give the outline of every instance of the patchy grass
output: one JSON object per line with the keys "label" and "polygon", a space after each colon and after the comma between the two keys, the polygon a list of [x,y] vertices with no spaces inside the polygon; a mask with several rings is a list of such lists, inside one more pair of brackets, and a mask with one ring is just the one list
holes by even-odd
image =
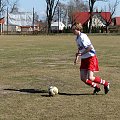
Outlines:
{"label": "patchy grass", "polygon": [[[89,36],[97,52],[97,55],[99,59],[100,70],[99,75],[110,82],[110,93],[104,96],[103,85],[102,90],[98,95],[92,95],[93,89],[81,82],[79,78],[79,65],[73,66],[74,55],[76,51],[76,45],[74,40],[74,36],[66,35],[61,36],[0,36],[0,120],[89,120],[114,120],[119,120],[120,116],[120,103],[119,105],[120,97],[120,80],[119,82],[120,74],[120,57],[119,53],[120,49],[120,41],[119,36]],[[60,94],[54,97],[49,97],[47,92],[47,88],[51,85],[58,87]]]}

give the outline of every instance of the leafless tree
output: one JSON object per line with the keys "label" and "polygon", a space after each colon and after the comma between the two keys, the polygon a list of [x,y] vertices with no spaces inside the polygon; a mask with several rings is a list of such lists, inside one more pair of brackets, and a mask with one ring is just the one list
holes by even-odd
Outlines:
{"label": "leafless tree", "polygon": [[11,3],[9,3],[10,9],[10,13],[12,13],[16,11],[17,13],[18,11],[18,4],[19,0],[15,0]]}
{"label": "leafless tree", "polygon": [[55,13],[56,8],[59,2],[59,0],[46,0],[47,6],[46,12],[47,16],[48,29],[48,33],[52,32],[51,31],[51,23],[53,19],[53,17]]}
{"label": "leafless tree", "polygon": [[90,16],[90,20],[89,25],[88,32],[91,33],[92,26],[92,22],[93,10],[94,5],[96,1],[97,0],[89,0],[89,4]]}
{"label": "leafless tree", "polygon": [[88,6],[84,4],[84,1],[82,0],[70,0],[68,4],[68,8],[72,11],[82,11],[80,12],[84,11],[88,11]]}
{"label": "leafless tree", "polygon": [[0,0],[0,14],[1,16],[0,17],[3,15],[6,9],[5,7],[9,4],[9,0]]}
{"label": "leafless tree", "polygon": [[108,27],[111,23],[111,20],[116,11],[117,7],[120,2],[119,0],[116,0],[114,4],[110,4],[110,2],[108,6],[109,6],[109,10],[111,13],[110,19],[107,21],[106,22],[106,32],[108,32]]}
{"label": "leafless tree", "polygon": [[[53,16],[53,21],[58,21],[58,20],[63,22],[65,18],[66,14],[67,7],[66,4],[59,2],[59,3],[55,11],[54,18]],[[58,14],[59,12],[59,16]],[[59,17],[59,18],[58,19],[58,17]]]}
{"label": "leafless tree", "polygon": [[0,0],[0,15],[3,16],[4,16],[5,10],[6,12],[6,7],[10,7],[11,11],[11,12],[17,8],[18,2],[20,0],[15,0],[11,2],[10,0]]}

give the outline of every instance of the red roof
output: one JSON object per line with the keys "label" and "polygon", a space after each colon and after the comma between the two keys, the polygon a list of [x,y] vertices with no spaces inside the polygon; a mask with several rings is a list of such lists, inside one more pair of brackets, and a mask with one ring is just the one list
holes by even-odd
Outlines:
{"label": "red roof", "polygon": [[100,14],[105,21],[107,22],[111,22],[111,13],[109,12],[100,12]]}
{"label": "red roof", "polygon": [[[87,23],[89,21],[90,13],[88,12],[75,12],[73,15],[73,21],[76,22],[80,22],[82,25]],[[93,15],[97,13],[100,14],[103,19],[107,22],[111,22],[111,13],[109,12],[93,12]]]}
{"label": "red roof", "polygon": [[83,25],[84,24],[88,21],[90,16],[89,12],[75,12],[73,15],[73,21],[75,22],[79,22]]}
{"label": "red roof", "polygon": [[4,18],[0,18],[0,23],[4,24],[5,21]]}

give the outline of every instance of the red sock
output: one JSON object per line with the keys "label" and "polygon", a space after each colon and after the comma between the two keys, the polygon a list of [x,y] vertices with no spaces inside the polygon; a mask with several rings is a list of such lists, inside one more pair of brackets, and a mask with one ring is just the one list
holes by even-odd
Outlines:
{"label": "red sock", "polygon": [[99,88],[98,84],[97,84],[94,82],[88,79],[86,80],[86,84],[90,86],[96,88],[94,87],[98,87]]}
{"label": "red sock", "polygon": [[109,85],[108,84],[108,82],[104,80],[103,81],[100,77],[96,76],[94,82],[97,83],[101,84],[105,86]]}

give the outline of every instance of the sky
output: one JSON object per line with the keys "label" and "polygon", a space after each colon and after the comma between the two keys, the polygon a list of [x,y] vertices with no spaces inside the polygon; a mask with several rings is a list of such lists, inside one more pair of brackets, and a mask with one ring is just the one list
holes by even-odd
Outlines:
{"label": "sky", "polygon": [[18,4],[19,8],[23,11],[29,12],[30,10],[30,13],[33,9],[33,7],[36,13],[37,11],[38,16],[39,14],[40,19],[44,19],[46,15],[46,1],[44,0],[19,0]]}
{"label": "sky", "polygon": [[[46,15],[46,0],[19,0],[18,5],[21,10],[24,11],[28,12],[33,10],[33,6],[34,8],[34,9],[37,13],[39,15],[40,19],[44,19]],[[102,7],[104,10],[108,8],[105,7],[109,5],[108,4],[107,2],[101,2],[97,1],[95,4],[95,8],[96,7],[101,10]],[[120,2],[119,5],[117,7],[116,11],[115,16],[120,16]],[[107,0],[111,3],[109,4],[114,4],[115,0]],[[68,1],[70,0],[65,0]]]}

